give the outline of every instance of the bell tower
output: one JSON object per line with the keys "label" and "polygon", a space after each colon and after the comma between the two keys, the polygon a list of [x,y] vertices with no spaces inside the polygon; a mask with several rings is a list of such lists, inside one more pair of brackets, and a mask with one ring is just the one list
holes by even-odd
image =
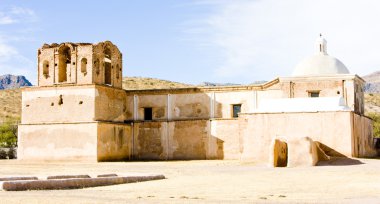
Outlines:
{"label": "bell tower", "polygon": [[117,88],[122,88],[122,55],[118,48],[111,41],[106,41],[95,44],[85,43],[72,43],[68,42],[59,44],[54,43],[50,45],[46,44],[41,47],[38,51],[38,86],[55,86],[75,84],[95,84],[111,86]]}
{"label": "bell tower", "polygon": [[45,44],[38,51],[38,67],[38,86],[23,88],[22,93],[22,110],[21,123],[18,128],[18,160],[77,160],[100,161],[128,159],[130,155],[131,127],[130,123],[124,123],[127,117],[126,108],[126,92],[122,88],[122,55],[117,47],[109,41],[94,44],[86,43],[77,43]]}

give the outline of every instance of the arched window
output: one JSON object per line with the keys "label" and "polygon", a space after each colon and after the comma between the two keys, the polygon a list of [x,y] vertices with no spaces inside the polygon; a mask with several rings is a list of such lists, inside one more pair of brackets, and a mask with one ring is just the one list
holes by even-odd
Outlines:
{"label": "arched window", "polygon": [[59,53],[58,72],[58,82],[67,82],[67,71],[70,70],[71,62],[71,50],[68,46],[64,46],[59,49]]}
{"label": "arched window", "polygon": [[112,75],[112,70],[111,63],[112,65],[111,52],[110,50],[107,46],[104,51],[104,79],[105,79],[104,83],[108,85],[111,85]]}
{"label": "arched window", "polygon": [[86,58],[82,58],[81,61],[81,71],[83,74],[87,74],[87,59]]}
{"label": "arched window", "polygon": [[46,60],[44,60],[43,63],[43,74],[45,78],[48,78],[49,76],[49,62]]}

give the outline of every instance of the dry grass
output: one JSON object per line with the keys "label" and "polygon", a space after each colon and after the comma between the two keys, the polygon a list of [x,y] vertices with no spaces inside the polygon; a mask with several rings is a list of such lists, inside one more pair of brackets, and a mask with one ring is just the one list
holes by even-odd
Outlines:
{"label": "dry grass", "polygon": [[21,116],[21,90],[19,89],[13,89],[9,90],[0,90],[0,122],[11,119],[19,119]]}
{"label": "dry grass", "polygon": [[371,113],[380,113],[380,94],[365,94],[364,101],[365,99],[365,110],[366,114]]}
{"label": "dry grass", "polygon": [[166,80],[157,79],[153,78],[135,77],[124,77],[123,80],[123,89],[127,90],[131,90],[152,89],[161,89],[180,88],[191,87],[194,85],[190,85]]}

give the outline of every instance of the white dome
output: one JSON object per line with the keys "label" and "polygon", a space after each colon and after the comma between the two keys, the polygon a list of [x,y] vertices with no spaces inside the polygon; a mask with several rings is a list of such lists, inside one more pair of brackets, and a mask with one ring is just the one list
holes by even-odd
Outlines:
{"label": "white dome", "polygon": [[316,40],[316,47],[317,53],[314,55],[302,61],[298,64],[293,72],[292,76],[310,76],[314,75],[315,76],[324,75],[345,74],[349,74],[349,71],[343,63],[337,59],[333,57],[328,55],[326,50],[327,44],[326,40],[321,37]]}

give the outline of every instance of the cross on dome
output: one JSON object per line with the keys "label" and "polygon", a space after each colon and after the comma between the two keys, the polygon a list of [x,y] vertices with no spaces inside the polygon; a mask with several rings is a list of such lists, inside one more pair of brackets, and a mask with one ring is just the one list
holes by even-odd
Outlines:
{"label": "cross on dome", "polygon": [[320,34],[315,43],[315,54],[305,59],[298,64],[294,70],[292,76],[321,76],[328,75],[345,74],[349,74],[349,71],[343,63],[337,59],[327,54],[327,42],[322,36],[322,34]]}
{"label": "cross on dome", "polygon": [[318,39],[317,37],[316,44],[316,53],[320,54],[327,55],[327,41],[323,38],[321,32]]}

